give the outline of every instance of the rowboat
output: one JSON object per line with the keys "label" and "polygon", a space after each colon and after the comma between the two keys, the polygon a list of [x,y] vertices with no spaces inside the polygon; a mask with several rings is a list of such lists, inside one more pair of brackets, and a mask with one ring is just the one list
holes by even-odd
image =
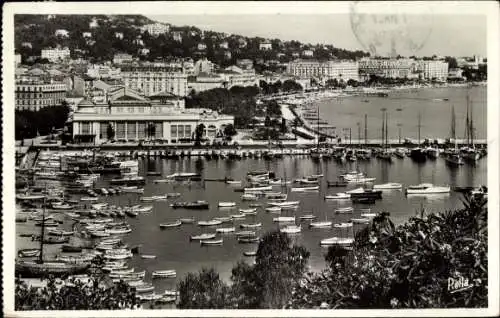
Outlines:
{"label": "rowboat", "polygon": [[207,221],[199,221],[197,224],[200,226],[211,226],[218,225],[222,224],[222,221],[216,220],[209,220]]}
{"label": "rowboat", "polygon": [[301,231],[301,225],[297,226],[298,225],[289,225],[280,229],[280,232],[288,234],[293,234],[300,233]]}
{"label": "rowboat", "polygon": [[191,224],[195,222],[195,219],[193,218],[180,218],[179,221],[183,224]]}
{"label": "rowboat", "polygon": [[337,223],[339,224],[334,224],[334,227],[337,228],[348,228],[353,226],[353,223]]}
{"label": "rowboat", "polygon": [[221,238],[222,239],[212,240],[202,240],[200,241],[200,245],[210,246],[221,245],[223,244],[223,239]]}
{"label": "rowboat", "polygon": [[244,231],[236,232],[236,236],[241,237],[252,237],[256,235],[256,232],[252,231],[248,231],[246,230]]}
{"label": "rowboat", "polygon": [[249,208],[247,209],[239,209],[239,212],[245,214],[256,214],[257,210],[257,208]]}
{"label": "rowboat", "polygon": [[346,193],[337,193],[334,195],[325,195],[325,200],[341,200],[350,199],[350,194]]}
{"label": "rowboat", "polygon": [[231,215],[231,218],[234,219],[242,219],[246,218],[246,214],[237,214],[235,215]]}
{"label": "rowboat", "polygon": [[253,223],[249,224],[240,224],[240,228],[257,228],[262,227],[262,223]]}
{"label": "rowboat", "polygon": [[18,256],[21,257],[35,257],[39,256],[40,252],[40,250],[38,249],[23,249],[18,251]]}
{"label": "rowboat", "polygon": [[218,206],[221,207],[227,208],[228,207],[235,207],[236,205],[236,203],[234,202],[219,202]]}
{"label": "rowboat", "polygon": [[155,298],[154,300],[160,303],[172,303],[176,301],[177,300],[177,296],[165,295],[155,295],[160,297],[158,300],[155,296]]}
{"label": "rowboat", "polygon": [[152,294],[140,295],[136,295],[136,297],[139,301],[143,302],[152,301],[160,301],[163,297],[164,296],[160,295],[154,293],[150,293]]}
{"label": "rowboat", "polygon": [[272,186],[260,186],[262,187],[258,187],[244,188],[244,192],[255,192],[268,191],[272,191]]}
{"label": "rowboat", "polygon": [[309,226],[312,228],[331,228],[332,226],[332,222],[330,221],[321,221],[317,222],[311,222]]}
{"label": "rowboat", "polygon": [[145,274],[145,271],[140,271],[142,272],[133,272],[125,274],[118,274],[110,273],[109,276],[111,278],[144,278]]}
{"label": "rowboat", "polygon": [[152,272],[152,278],[171,278],[176,277],[176,271],[174,270],[157,270]]}
{"label": "rowboat", "polygon": [[141,255],[141,258],[144,259],[155,259],[156,257],[156,255],[152,255],[145,254]]}
{"label": "rowboat", "polygon": [[132,229],[128,227],[121,227],[123,228],[118,228],[106,229],[105,232],[110,234],[111,235],[115,235],[126,234],[132,232]]}
{"label": "rowboat", "polygon": [[218,233],[228,233],[235,232],[235,227],[228,227],[226,228],[217,228],[216,231]]}
{"label": "rowboat", "polygon": [[133,273],[135,269],[133,268],[122,268],[124,269],[113,268],[112,270],[111,268],[110,274],[121,275],[125,274],[129,274]]}
{"label": "rowboat", "polygon": [[267,203],[271,206],[286,207],[291,206],[295,206],[300,204],[300,201],[283,201],[281,202],[269,202]]}
{"label": "rowboat", "polygon": [[370,219],[366,218],[351,218],[351,222],[357,224],[366,224],[370,223]]}
{"label": "rowboat", "polygon": [[191,236],[190,239],[191,240],[208,240],[212,239],[216,237],[216,234],[214,233],[203,233],[203,234]]}
{"label": "rowboat", "polygon": [[228,180],[227,179],[226,184],[233,185],[238,185],[242,183],[242,181],[240,180]]}
{"label": "rowboat", "polygon": [[406,194],[445,194],[450,192],[451,191],[450,187],[446,186],[435,186],[432,184],[428,183],[425,183],[421,184],[412,186],[408,186],[406,190]]}
{"label": "rowboat", "polygon": [[137,207],[133,207],[132,210],[136,212],[143,213],[151,212],[153,208],[153,206],[135,206]]}
{"label": "rowboat", "polygon": [[161,229],[165,228],[169,228],[181,226],[182,222],[179,220],[176,221],[171,223],[162,223],[159,225]]}
{"label": "rowboat", "polygon": [[59,236],[69,236],[74,234],[74,231],[67,231],[56,229],[51,229],[53,230],[48,230],[48,234],[50,235]]}
{"label": "rowboat", "polygon": [[254,201],[258,200],[258,197],[254,194],[243,194],[241,197],[242,200],[245,201]]}
{"label": "rowboat", "polygon": [[145,293],[149,292],[154,291],[154,286],[150,284],[145,284],[143,285],[135,286],[135,291],[138,293]]}

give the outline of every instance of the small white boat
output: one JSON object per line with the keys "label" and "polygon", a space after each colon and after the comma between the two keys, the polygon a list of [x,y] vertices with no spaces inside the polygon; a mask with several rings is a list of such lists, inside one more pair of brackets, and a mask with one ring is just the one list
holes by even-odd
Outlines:
{"label": "small white boat", "polygon": [[258,228],[262,227],[262,223],[252,223],[248,224],[240,224],[240,228]]}
{"label": "small white boat", "polygon": [[219,202],[218,206],[221,207],[227,208],[228,207],[235,207],[236,205],[236,203],[234,202]]}
{"label": "small white boat", "polygon": [[152,272],[152,278],[172,278],[176,277],[176,270],[157,270]]}
{"label": "small white boat", "polygon": [[299,219],[304,220],[311,220],[316,218],[316,216],[312,214],[305,214],[307,215],[303,215],[299,217]]}
{"label": "small white boat", "polygon": [[122,227],[124,228],[118,228],[106,229],[105,232],[110,234],[111,235],[115,235],[126,234],[132,232],[132,229],[127,227]]}
{"label": "small white boat", "polygon": [[252,237],[256,235],[256,232],[255,231],[251,231],[246,230],[242,231],[236,232],[236,236],[241,237]]}
{"label": "small white boat", "polygon": [[155,287],[153,285],[149,284],[145,284],[143,285],[135,286],[135,289],[137,293],[147,293],[153,291]]}
{"label": "small white boat", "polygon": [[316,222],[312,222],[308,225],[312,228],[331,228],[332,226],[332,222],[330,221],[320,221]]}
{"label": "small white boat", "polygon": [[252,257],[257,255],[257,251],[246,251],[244,252],[243,253],[244,256]]}
{"label": "small white boat", "polygon": [[200,245],[211,246],[222,245],[223,243],[223,239],[221,238],[222,239],[212,240],[202,240],[200,241]]}
{"label": "small white boat", "polygon": [[257,212],[257,208],[249,208],[247,209],[239,209],[239,212],[245,214],[252,214]]}
{"label": "small white boat", "polygon": [[161,229],[162,228],[167,228],[178,227],[182,225],[182,224],[181,220],[177,220],[177,221],[170,223],[162,223],[159,225]]}
{"label": "small white boat", "polygon": [[140,201],[146,202],[149,202],[154,201],[153,197],[142,197],[141,196]]}
{"label": "small white boat", "polygon": [[179,221],[183,224],[191,224],[195,222],[195,218],[191,217],[192,218],[180,218]]}
{"label": "small white boat", "polygon": [[240,180],[228,180],[227,179],[226,184],[233,185],[239,185],[243,182]]}
{"label": "small white boat", "polygon": [[417,185],[409,186],[406,189],[406,194],[445,194],[450,192],[451,190],[449,186],[434,186],[433,184],[427,183]]}
{"label": "small white boat", "polygon": [[291,188],[290,192],[308,192],[317,191],[319,190],[319,186],[311,186],[307,187],[297,187]]}
{"label": "small white boat", "polygon": [[332,237],[330,238],[324,239],[320,241],[320,245],[325,246],[337,245],[344,246],[350,246],[354,243],[354,239],[352,238],[344,238],[336,237]]}
{"label": "small white boat", "polygon": [[260,186],[262,187],[258,187],[244,188],[244,192],[255,192],[268,191],[272,191],[272,186]]}
{"label": "small white boat", "polygon": [[222,224],[222,221],[218,220],[210,220],[206,221],[199,221],[197,224],[200,226],[213,226]]}
{"label": "small white boat", "polygon": [[351,195],[347,193],[343,193],[342,192],[332,195],[325,195],[325,200],[343,200],[350,199]]}
{"label": "small white boat", "polygon": [[51,229],[53,230],[48,230],[48,234],[50,235],[59,236],[69,236],[74,234],[74,231],[67,231],[56,229]]}
{"label": "small white boat", "polygon": [[229,227],[225,228],[217,228],[216,231],[218,233],[230,233],[235,232],[236,228],[234,227]]}
{"label": "small white boat", "polygon": [[370,219],[368,218],[351,218],[351,222],[357,224],[366,224],[370,223]]}
{"label": "small white boat", "polygon": [[271,206],[285,207],[292,206],[296,206],[300,204],[300,201],[283,201],[281,202],[269,202],[267,203]]}
{"label": "small white boat", "polygon": [[274,206],[276,207],[269,207],[265,209],[267,212],[274,213],[281,213],[281,207],[280,207]]}
{"label": "small white boat", "polygon": [[139,188],[136,186],[124,186],[120,188],[122,192],[129,193],[143,193],[144,191],[144,189],[143,188]]}
{"label": "small white boat", "polygon": [[237,214],[235,215],[231,215],[231,218],[234,219],[242,219],[246,218],[246,214]]}
{"label": "small white boat", "polygon": [[98,201],[98,198],[96,197],[81,197],[80,200],[83,201]]}
{"label": "small white boat", "polygon": [[296,217],[281,216],[279,217],[273,218],[273,222],[295,222]]}
{"label": "small white boat", "polygon": [[288,234],[293,234],[300,233],[302,228],[301,225],[297,226],[298,225],[289,225],[280,229],[280,232]]}
{"label": "small white boat", "polygon": [[346,207],[342,208],[339,208],[335,209],[335,212],[338,213],[352,213],[353,211],[353,207]]}
{"label": "small white boat", "polygon": [[144,213],[151,212],[153,208],[153,206],[135,206],[137,207],[133,207],[132,210],[133,212]]}
{"label": "small white boat", "polygon": [[363,218],[372,218],[376,216],[378,214],[374,213],[362,213],[361,216]]}
{"label": "small white boat", "polygon": [[233,219],[229,216],[227,217],[216,217],[212,219],[214,220],[221,221],[223,223],[228,223],[233,221]]}
{"label": "small white boat", "polygon": [[254,194],[243,194],[241,197],[242,200],[245,201],[254,201],[258,200],[258,197]]}
{"label": "small white boat", "polygon": [[345,180],[349,183],[365,183],[372,182],[376,180],[376,178],[368,177],[361,177],[357,178],[351,179],[347,179]]}
{"label": "small white boat", "polygon": [[212,239],[216,237],[216,234],[214,233],[202,233],[204,234],[195,235],[190,237],[190,240],[208,240]]}
{"label": "small white boat", "polygon": [[386,183],[384,184],[377,184],[373,186],[373,189],[376,190],[393,190],[402,189],[402,184],[400,183]]}
{"label": "small white boat", "polygon": [[156,255],[144,254],[140,256],[142,257],[140,258],[145,259],[155,259],[156,257]]}
{"label": "small white boat", "polygon": [[336,228],[348,228],[353,226],[353,223],[340,223],[332,225]]}

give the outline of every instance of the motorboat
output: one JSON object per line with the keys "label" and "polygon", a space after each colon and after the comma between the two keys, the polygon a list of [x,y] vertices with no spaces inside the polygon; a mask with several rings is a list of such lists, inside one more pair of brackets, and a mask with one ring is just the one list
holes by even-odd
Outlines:
{"label": "motorboat", "polygon": [[233,219],[242,219],[246,218],[246,214],[241,213],[239,214],[231,215],[230,217]]}
{"label": "motorboat", "polygon": [[235,232],[236,228],[234,227],[229,227],[225,228],[217,228],[216,231],[218,233],[230,233]]}
{"label": "motorboat", "polygon": [[281,216],[279,217],[273,218],[273,222],[295,222],[296,218],[294,217],[285,216]]}
{"label": "motorboat", "polygon": [[272,191],[272,186],[262,186],[258,187],[254,187],[244,188],[244,192],[257,192],[268,191]]}
{"label": "motorboat", "polygon": [[258,197],[254,194],[243,194],[241,197],[242,200],[245,201],[254,201],[258,200]]}
{"label": "motorboat", "polygon": [[213,226],[222,224],[222,221],[218,220],[210,220],[206,221],[199,221],[197,224],[200,226]]}
{"label": "motorboat", "polygon": [[249,223],[247,224],[240,224],[240,228],[248,228],[252,229],[254,228],[258,228],[262,227],[262,223]]}
{"label": "motorboat", "polygon": [[353,223],[349,223],[351,222],[347,223],[338,223],[333,225],[334,228],[348,228],[353,227]]}
{"label": "motorboat", "polygon": [[144,254],[142,254],[141,257],[143,259],[156,259],[156,255]]}
{"label": "motorboat", "polygon": [[283,201],[279,202],[269,202],[267,203],[271,206],[283,207],[296,206],[300,204],[300,201]]}
{"label": "motorboat", "polygon": [[295,187],[291,188],[290,192],[304,192],[319,191],[319,186],[310,186],[308,187]]}
{"label": "motorboat", "polygon": [[451,190],[449,186],[436,186],[432,184],[428,183],[421,183],[423,184],[408,186],[406,189],[406,194],[442,194],[449,193]]}
{"label": "motorboat", "polygon": [[282,211],[281,207],[273,206],[274,207],[269,207],[265,209],[266,212],[275,213],[281,213],[281,209]]}
{"label": "motorboat", "polygon": [[343,200],[350,199],[351,197],[351,195],[347,193],[345,193],[339,192],[341,193],[337,193],[334,195],[325,195],[325,200]]}
{"label": "motorboat", "polygon": [[244,254],[242,255],[249,257],[253,257],[257,255],[257,251],[246,251],[242,253]]}
{"label": "motorboat", "polygon": [[402,189],[402,184],[400,183],[387,183],[383,184],[379,184],[373,185],[373,190],[393,190]]}
{"label": "motorboat", "polygon": [[343,208],[339,208],[335,209],[335,213],[343,214],[348,213],[352,213],[353,211],[353,207],[345,207]]}
{"label": "motorboat", "polygon": [[311,220],[316,218],[316,216],[312,214],[307,214],[300,216],[299,219],[304,220]]}

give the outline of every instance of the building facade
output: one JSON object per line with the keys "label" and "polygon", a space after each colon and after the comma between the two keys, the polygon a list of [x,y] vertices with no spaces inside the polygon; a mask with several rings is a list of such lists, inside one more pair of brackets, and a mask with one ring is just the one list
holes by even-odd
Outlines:
{"label": "building facade", "polygon": [[140,28],[143,33],[147,31],[150,35],[154,36],[158,36],[162,34],[168,33],[170,29],[170,26],[165,24],[159,23],[155,23],[153,24],[149,24],[145,25]]}
{"label": "building facade", "polygon": [[188,93],[187,76],[188,75],[182,72],[182,68],[160,67],[146,67],[140,66],[136,67],[129,66],[121,68],[121,71],[125,85],[126,86],[147,96],[153,95],[160,92],[167,92],[179,96],[186,96]]}
{"label": "building facade", "polygon": [[449,67],[448,63],[443,61],[436,61],[432,60],[428,61],[422,61],[424,60],[418,62],[418,68],[421,78],[428,80],[433,80],[446,81],[447,77],[448,77]]}
{"label": "building facade", "polygon": [[16,110],[28,110],[37,111],[42,108],[46,107],[59,106],[65,100],[67,91],[67,85],[61,82],[49,83],[45,83],[38,81],[34,82],[24,81],[18,81],[15,85],[15,104]]}
{"label": "building facade", "polygon": [[296,60],[287,64],[287,73],[300,78],[304,78],[333,79],[343,79],[346,81],[350,79],[358,81],[359,79],[359,67],[358,62],[352,61],[326,61],[324,62],[312,60]]}
{"label": "building facade", "polygon": [[41,58],[44,59],[44,58],[52,62],[56,62],[70,57],[70,52],[69,48],[65,47],[66,48],[52,48],[42,49],[41,52]]}
{"label": "building facade", "polygon": [[76,142],[92,142],[100,144],[111,139],[122,141],[138,142],[148,140],[165,141],[170,144],[187,143],[192,142],[195,136],[196,126],[204,124],[204,136],[209,139],[213,139],[222,132],[227,125],[234,123],[234,117],[219,114],[210,110],[200,109],[181,109],[172,106],[167,99],[177,99],[177,97],[162,94],[149,98],[145,98],[125,87],[108,93],[107,103],[94,103],[86,99],[80,102],[77,109],[73,115],[73,137]]}
{"label": "building facade", "polygon": [[224,88],[224,79],[217,75],[204,73],[199,73],[194,79],[188,82],[188,87],[189,91],[200,92],[216,88]]}
{"label": "building facade", "polygon": [[116,64],[120,64],[133,61],[133,59],[132,55],[124,53],[118,53],[114,55],[113,59],[113,63]]}
{"label": "building facade", "polygon": [[369,78],[370,75],[375,75],[380,77],[389,78],[411,78],[416,76],[418,70],[418,66],[414,60],[408,59],[372,59],[367,58],[359,60],[359,68],[361,77],[365,79]]}

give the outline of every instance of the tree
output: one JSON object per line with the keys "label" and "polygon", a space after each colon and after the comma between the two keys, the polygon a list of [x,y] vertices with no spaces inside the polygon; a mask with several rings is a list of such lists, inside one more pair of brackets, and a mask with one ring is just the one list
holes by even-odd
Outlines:
{"label": "tree", "polygon": [[196,125],[195,134],[195,144],[199,145],[201,142],[205,129],[205,125],[202,123],[200,123],[197,127]]}
{"label": "tree", "polygon": [[224,127],[224,135],[230,137],[231,137],[237,134],[236,130],[232,124],[230,124]]}
{"label": "tree", "polygon": [[189,273],[184,279],[179,282],[177,286],[180,296],[179,303],[176,305],[181,309],[217,309],[226,308],[228,305],[228,300],[229,288],[220,278],[218,273],[213,268],[209,269],[204,268],[197,274]]}
{"label": "tree", "polygon": [[293,80],[287,80],[283,82],[282,90],[285,92],[288,92],[299,91],[303,90],[302,86]]}
{"label": "tree", "polygon": [[268,114],[265,118],[265,124],[264,122],[265,127],[270,127],[271,125],[271,120]]}
{"label": "tree", "polygon": [[268,102],[267,101],[265,108],[266,106],[266,110],[267,116],[274,117],[281,117],[282,114],[281,107],[277,102],[276,100],[272,100]]}

